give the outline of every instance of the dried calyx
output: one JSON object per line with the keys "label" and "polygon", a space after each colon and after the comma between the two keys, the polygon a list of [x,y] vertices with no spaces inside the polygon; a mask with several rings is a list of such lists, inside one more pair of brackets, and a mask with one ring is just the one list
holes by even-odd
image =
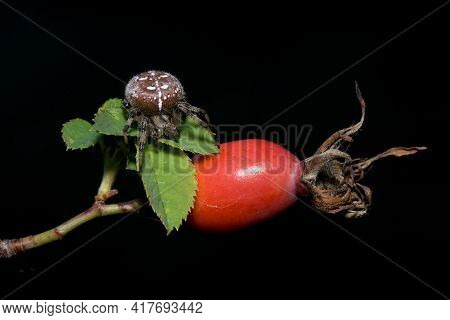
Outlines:
{"label": "dried calyx", "polygon": [[304,160],[305,166],[301,181],[303,185],[307,188],[310,195],[310,201],[313,206],[321,211],[334,214],[339,213],[344,213],[347,218],[353,218],[360,217],[366,214],[371,204],[372,192],[370,188],[359,183],[364,177],[364,173],[371,165],[375,161],[385,157],[392,156],[400,157],[413,154],[419,151],[427,149],[424,147],[395,147],[373,157],[368,159],[362,159],[360,158],[352,159],[351,156],[342,150],[346,144],[352,142],[352,135],[356,134],[361,128],[364,122],[366,105],[361,93],[356,83],[356,94],[361,107],[362,114],[359,122],[347,128],[337,131],[326,140],[318,149],[314,155]]}

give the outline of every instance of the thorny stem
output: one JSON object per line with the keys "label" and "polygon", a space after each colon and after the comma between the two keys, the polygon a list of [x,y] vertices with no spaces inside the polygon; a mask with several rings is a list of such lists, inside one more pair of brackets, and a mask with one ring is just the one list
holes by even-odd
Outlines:
{"label": "thorny stem", "polygon": [[66,234],[87,222],[96,218],[111,215],[132,213],[137,211],[145,204],[143,200],[139,199],[135,199],[130,201],[114,204],[105,204],[105,201],[117,194],[118,191],[112,189],[115,179],[120,168],[121,158],[120,150],[116,150],[112,154],[110,150],[105,148],[102,141],[100,147],[103,153],[104,159],[104,166],[103,177],[99,189],[92,206],[86,210],[63,223],[47,231],[38,234],[16,239],[0,240],[0,258],[6,258],[11,257],[19,253],[44,245],[57,240],[61,240]]}

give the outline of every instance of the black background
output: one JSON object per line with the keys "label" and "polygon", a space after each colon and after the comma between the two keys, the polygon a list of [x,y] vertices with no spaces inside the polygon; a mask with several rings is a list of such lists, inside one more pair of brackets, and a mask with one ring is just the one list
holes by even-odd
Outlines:
{"label": "black background", "polygon": [[[151,2],[146,6],[129,2],[105,6],[89,4],[83,7],[62,3],[50,5],[8,1],[13,6],[121,79],[126,80],[135,73],[150,69],[162,69],[178,75],[185,87],[190,102],[207,110],[214,123],[262,124],[388,40],[438,6],[439,1],[394,8],[390,5],[378,4],[344,8],[322,3],[318,9],[299,4],[288,6],[280,3],[243,9],[243,4],[212,3],[205,7],[180,8],[174,2],[161,7]],[[143,299],[202,298],[398,299],[443,298],[439,294],[302,204],[298,203],[277,218],[244,231],[222,235],[204,234],[186,227],[168,237],[149,208],[128,218],[8,297],[13,298]],[[449,240],[447,163],[445,154],[448,123],[448,50],[450,7],[445,7],[340,76],[275,120],[276,124],[313,124],[314,130],[304,152],[310,153],[332,132],[355,121],[359,115],[352,82],[358,79],[368,104],[367,124],[350,151],[357,156],[367,156],[396,145],[427,145],[430,150],[409,159],[388,159],[377,164],[365,182],[374,189],[374,203],[370,216],[352,221],[333,216],[334,221],[446,295],[450,295],[448,251]],[[88,119],[107,98],[122,96],[125,85],[0,3],[2,134],[3,181],[0,238],[23,236],[45,230],[69,218],[90,205],[101,175],[100,155],[95,151],[66,152],[60,134],[62,123],[76,117]],[[0,262],[0,295],[4,296],[117,221],[120,217],[109,217],[89,223],[70,234],[64,240]],[[127,172],[119,178],[120,199],[128,199],[142,193],[136,177]]]}

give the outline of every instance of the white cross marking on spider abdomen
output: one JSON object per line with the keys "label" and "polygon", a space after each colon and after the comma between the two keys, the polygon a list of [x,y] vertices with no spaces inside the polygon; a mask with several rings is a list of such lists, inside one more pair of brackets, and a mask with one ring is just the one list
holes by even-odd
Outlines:
{"label": "white cross marking on spider abdomen", "polygon": [[160,112],[162,109],[162,103],[163,105],[162,98],[162,94],[161,89],[159,85],[159,81],[157,80],[155,80],[155,86],[158,91],[158,108]]}
{"label": "white cross marking on spider abdomen", "polygon": [[146,77],[138,78],[138,80],[147,80],[147,78],[150,82],[154,81],[154,85],[146,87],[146,89],[150,91],[154,91],[156,90],[158,94],[157,97],[153,96],[152,100],[158,100],[158,107],[159,111],[161,111],[163,106],[163,100],[166,101],[177,93],[179,92],[179,88],[177,87],[174,94],[163,94],[162,90],[168,90],[170,86],[171,85],[167,84],[160,85],[159,79],[170,77],[167,73],[157,76],[156,79],[154,77],[156,76],[155,72],[149,72],[150,76],[151,77]]}

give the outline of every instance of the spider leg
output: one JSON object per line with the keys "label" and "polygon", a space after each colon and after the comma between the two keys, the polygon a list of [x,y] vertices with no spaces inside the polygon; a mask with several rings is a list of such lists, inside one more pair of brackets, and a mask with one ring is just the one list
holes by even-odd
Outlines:
{"label": "spider leg", "polygon": [[135,121],[135,118],[138,112],[135,108],[128,108],[129,106],[128,102],[125,100],[123,100],[124,106],[129,110],[128,114],[128,118],[126,124],[123,128],[123,133],[124,139],[126,144],[128,144],[128,132],[131,126]]}
{"label": "spider leg", "polygon": [[182,124],[182,115],[179,111],[178,113],[175,107],[174,109],[172,109],[169,116],[172,118],[172,123],[175,127],[177,129],[177,133],[178,135],[178,130]]}
{"label": "spider leg", "polygon": [[[201,125],[206,128],[210,128],[210,122],[209,117],[205,110],[201,109],[202,108],[195,107],[187,103],[183,102],[178,104],[178,109],[180,110],[187,115],[192,117],[195,120]],[[204,120],[201,119],[198,115],[200,113]]]}
{"label": "spider leg", "polygon": [[152,126],[153,124],[153,129],[151,133],[151,139],[155,142],[164,135],[165,122],[161,115],[155,115],[150,118]]}
{"label": "spider leg", "polygon": [[137,154],[138,152],[137,166],[139,172],[141,170],[141,166],[143,159],[143,151],[148,141],[148,137],[149,121],[147,117],[143,116],[141,116],[138,121],[139,136],[138,139],[138,147]]}
{"label": "spider leg", "polygon": [[144,148],[148,141],[148,137],[149,121],[147,117],[143,116],[142,116],[139,122],[139,149],[141,152]]}
{"label": "spider leg", "polygon": [[123,99],[122,102],[125,108],[128,109],[130,108],[130,106],[129,102],[125,99]]}
{"label": "spider leg", "polygon": [[128,119],[127,118],[127,122],[123,129],[123,135],[125,143],[128,144],[128,132],[131,126],[135,120],[134,119],[131,115],[130,115]]}
{"label": "spider leg", "polygon": [[162,114],[161,117],[163,119],[164,123],[164,134],[168,137],[173,139],[177,139],[179,136],[177,121],[179,120],[174,119],[173,114]]}
{"label": "spider leg", "polygon": [[200,118],[194,113],[190,113],[189,111],[185,112],[186,111],[182,110],[186,115],[191,117],[199,124],[203,127],[205,128],[209,128],[210,126],[211,125]]}

